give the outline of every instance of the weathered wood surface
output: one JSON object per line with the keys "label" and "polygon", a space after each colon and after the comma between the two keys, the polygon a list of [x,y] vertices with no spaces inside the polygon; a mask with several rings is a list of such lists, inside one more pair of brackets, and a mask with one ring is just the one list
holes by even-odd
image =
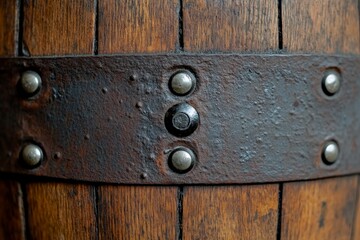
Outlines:
{"label": "weathered wood surface", "polygon": [[357,176],[351,176],[349,177],[342,177],[316,181],[288,183],[284,184],[283,193],[282,216],[281,235],[281,239],[335,239],[339,240],[344,239],[350,239],[353,224],[354,212],[356,204],[357,186],[358,180]]}
{"label": "weathered wood surface", "polygon": [[278,218],[278,184],[270,185],[231,186],[222,186],[184,187],[182,224],[183,240],[200,239],[265,239],[263,240],[276,239]]}

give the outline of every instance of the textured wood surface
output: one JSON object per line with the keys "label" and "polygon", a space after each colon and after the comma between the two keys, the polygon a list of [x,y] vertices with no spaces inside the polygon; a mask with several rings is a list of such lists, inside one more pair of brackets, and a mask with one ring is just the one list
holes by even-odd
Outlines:
{"label": "textured wood surface", "polygon": [[99,53],[150,52],[163,52],[174,51],[178,43],[178,22],[179,0],[124,0],[124,1],[110,0],[106,1],[99,1]]}
{"label": "textured wood surface", "polygon": [[352,235],[352,240],[359,240],[360,238],[360,197],[359,199],[360,193],[360,176],[358,176],[358,181],[357,198],[357,202],[356,204],[354,214],[355,212],[355,216],[353,224]]}
{"label": "textured wood surface", "polygon": [[[350,177],[346,178],[337,178],[326,180],[284,184],[281,235],[281,239],[350,239],[355,204],[357,182],[355,177]],[[284,50],[291,52],[329,53],[359,53],[359,26],[358,3],[356,0],[348,0],[344,1],[330,0],[316,1],[308,0],[302,1],[282,0],[282,24],[283,46]]]}
{"label": "textured wood surface", "polygon": [[271,185],[235,186],[210,187],[187,187],[184,189],[183,210],[183,240],[192,239],[262,239],[276,239],[278,216],[278,184]]}
{"label": "textured wood surface", "polygon": [[0,4],[1,4],[0,11],[0,56],[12,56],[16,55],[17,48],[18,20],[19,20],[18,13],[17,1],[13,0],[2,0]]}
{"label": "textured wood surface", "polygon": [[184,18],[183,22],[184,30],[184,51],[251,51],[274,50],[278,49],[278,9],[276,0],[251,0],[219,1],[195,0],[183,0],[183,12]]}
{"label": "textured wood surface", "polygon": [[99,239],[176,239],[177,209],[177,187],[168,187],[114,186],[103,186],[99,188],[99,203],[98,207],[99,227]]}
{"label": "textured wood surface", "polygon": [[[199,239],[276,239],[278,219],[278,184],[262,186],[258,185],[246,186],[220,186],[198,187],[185,187],[183,199],[182,236],[184,240]],[[192,52],[204,51],[208,52],[219,51],[243,51],[250,50],[254,51],[273,50],[278,49],[278,12],[277,1],[264,1],[260,0],[254,1],[227,1],[183,0],[183,10],[184,50]]]}
{"label": "textured wood surface", "polygon": [[306,240],[311,239],[335,239],[339,240],[344,239],[350,239],[356,201],[357,189],[357,176],[345,177],[314,181],[289,183],[285,184],[283,190],[282,218],[281,239],[302,239]]}
{"label": "textured wood surface", "polygon": [[[360,239],[360,209],[355,215],[357,180],[356,176],[306,182],[285,183],[283,187],[281,225],[278,225],[279,189],[278,184],[239,186],[187,186],[180,195],[178,187],[150,186],[93,186],[81,184],[70,184],[50,182],[27,183],[24,194],[27,219],[22,219],[23,213],[22,193],[18,183],[11,181],[0,181],[0,239],[24,239],[24,222],[27,222],[27,239],[225,239],[325,239],[350,239],[353,229],[353,239]],[[27,0],[23,1],[3,1],[0,10],[0,55],[14,56],[17,51],[17,26],[24,25],[20,37],[22,54],[31,56],[42,55],[67,55],[129,53],[145,53],[178,51],[182,49],[189,52],[277,51],[279,46],[290,52],[359,53],[359,25],[358,2],[354,0],[339,1],[335,0],[281,0],[282,20],[280,26],[278,20],[278,0],[239,0],[229,1],[183,0],[181,9],[181,1],[175,0],[154,1],[150,0],[95,0],[64,1],[46,0]],[[23,3],[23,24],[19,23],[19,11],[16,7],[19,2]],[[277,226],[281,226],[280,233],[277,237]],[[357,222],[352,230],[354,218]]]}
{"label": "textured wood surface", "polygon": [[27,195],[26,204],[28,208],[27,212],[28,218],[28,230],[30,239],[48,240],[49,239],[56,240],[71,239],[75,240],[82,239],[97,239],[96,220],[94,196],[95,195],[93,187],[80,184],[46,183],[42,182],[40,183],[32,183],[27,185]]}
{"label": "textured wood surface", "polygon": [[358,0],[345,0],[341,1],[337,0],[282,0],[282,17],[283,45],[284,49],[293,52],[313,52],[336,53],[359,53],[359,21]]}
{"label": "textured wood surface", "polygon": [[19,183],[14,181],[0,180],[0,239],[25,240],[24,223],[25,225],[24,218],[23,204],[22,193],[21,188]]}
{"label": "textured wood surface", "polygon": [[[139,53],[162,52],[175,51],[178,43],[178,15],[179,1],[171,0],[152,1],[132,0],[119,1],[112,0],[108,1],[99,1],[99,9],[98,50],[99,54],[108,53],[108,54],[134,52]],[[108,186],[100,186],[98,190],[98,198],[99,204],[98,209],[99,239],[176,239],[177,215],[177,187]]]}
{"label": "textured wood surface", "polygon": [[[24,54],[35,55],[42,55],[91,54],[94,52],[95,12],[95,5],[93,0],[81,0],[77,1],[67,0],[63,1],[43,0],[30,0],[24,2],[24,33],[23,46]],[[27,197],[26,201],[27,211],[28,237],[31,239],[45,240],[50,239],[97,239],[96,212],[96,205],[95,188],[89,185],[39,182],[40,183],[28,183],[26,187],[26,193]]]}
{"label": "textured wood surface", "polygon": [[[17,181],[7,180],[3,178],[0,178],[0,239],[25,240],[25,231],[24,226],[25,224],[23,202],[21,186]],[[12,57],[17,55],[18,22],[19,18],[18,4],[17,1],[7,1],[1,1],[0,14],[0,57],[10,56]]]}
{"label": "textured wood surface", "polygon": [[63,0],[59,1],[49,0],[28,0],[24,1],[24,12],[23,35],[22,50],[24,55],[28,55],[32,56],[39,55],[81,55],[93,53],[95,29],[95,0]]}

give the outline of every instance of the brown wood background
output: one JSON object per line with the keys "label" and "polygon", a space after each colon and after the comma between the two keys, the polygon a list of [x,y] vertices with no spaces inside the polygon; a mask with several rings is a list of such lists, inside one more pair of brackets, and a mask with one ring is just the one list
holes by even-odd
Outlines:
{"label": "brown wood background", "polygon": [[[360,201],[358,201],[359,177],[355,175],[311,181],[271,184],[215,186],[131,186],[86,184],[4,176],[0,176],[0,239],[211,239],[360,239]],[[359,54],[360,48],[359,15],[359,4],[357,0],[187,0],[13,0],[1,0],[0,5],[0,56],[88,55],[126,53],[187,52],[269,52],[348,53]]]}

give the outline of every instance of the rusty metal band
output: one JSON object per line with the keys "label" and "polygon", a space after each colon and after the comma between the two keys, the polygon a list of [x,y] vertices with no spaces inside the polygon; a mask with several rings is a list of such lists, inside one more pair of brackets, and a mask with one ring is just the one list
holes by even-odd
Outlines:
{"label": "rusty metal band", "polygon": [[[356,56],[298,55],[243,55],[239,54],[195,55],[162,54],[156,55],[136,55],[41,58],[0,58],[0,172],[99,182],[130,184],[204,184],[257,183],[312,179],[360,172],[360,58]],[[196,131],[187,137],[176,137],[168,132],[164,123],[164,117],[169,108],[184,101],[195,108],[201,118]],[[197,159],[192,170],[183,174],[176,173],[169,167],[168,158],[171,150],[179,146],[190,148],[195,154]],[[194,91],[189,96],[176,96],[169,89],[169,79],[176,71],[186,69],[195,75],[197,83]],[[38,72],[42,79],[42,88],[36,96],[29,99],[19,94],[18,85],[21,74],[28,69]],[[38,167],[29,169],[23,166],[19,157],[21,149],[28,142],[33,142],[41,146],[44,152],[44,159]],[[341,75],[341,89],[335,96],[328,96],[322,91],[321,81],[327,69],[336,69]],[[326,140],[336,140],[340,149],[338,160],[332,165],[325,164],[320,156]]]}

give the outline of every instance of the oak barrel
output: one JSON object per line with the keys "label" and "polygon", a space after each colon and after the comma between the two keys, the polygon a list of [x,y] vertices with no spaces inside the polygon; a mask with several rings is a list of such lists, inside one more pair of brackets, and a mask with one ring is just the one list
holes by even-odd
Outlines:
{"label": "oak barrel", "polygon": [[[353,174],[316,179],[285,182],[276,181],[253,184],[233,184],[139,185],[90,182],[4,173],[0,174],[0,239],[26,240],[67,239],[276,239],[360,239],[360,203],[358,199],[359,175]],[[218,54],[228,53],[255,54],[293,54],[358,55],[360,51],[359,0],[145,0],[3,0],[0,4],[0,57],[10,57],[75,56],[166,53],[177,54],[191,53]],[[49,159],[60,157],[56,154]]]}

